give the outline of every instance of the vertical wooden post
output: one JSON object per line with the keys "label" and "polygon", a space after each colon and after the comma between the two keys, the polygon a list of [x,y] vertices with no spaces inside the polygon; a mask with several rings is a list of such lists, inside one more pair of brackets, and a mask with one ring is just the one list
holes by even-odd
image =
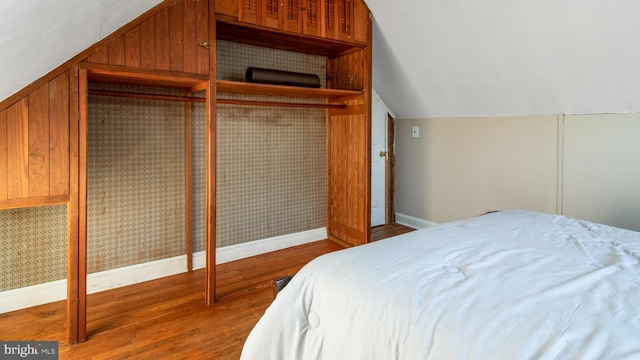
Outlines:
{"label": "vertical wooden post", "polygon": [[79,232],[78,189],[79,185],[78,174],[79,170],[78,165],[79,143],[78,125],[79,120],[78,97],[78,67],[71,67],[69,79],[70,97],[69,114],[69,132],[70,180],[69,189],[70,197],[67,206],[67,320],[67,336],[69,344],[76,344],[78,341],[78,303],[79,299],[78,290],[78,264],[79,254],[78,250],[79,236]]}
{"label": "vertical wooden post", "polygon": [[216,107],[216,33],[215,10],[215,0],[209,0],[209,11],[210,15],[209,34],[209,42],[210,46],[209,51],[209,73],[210,75],[209,84],[206,88],[206,97],[207,101],[206,112],[206,223],[206,271],[205,298],[206,304],[213,304],[216,299],[216,265],[215,261],[216,253],[216,180],[216,115],[215,111]]}
{"label": "vertical wooden post", "polygon": [[67,327],[69,344],[75,344],[86,340],[86,184],[86,158],[87,106],[87,74],[86,69],[79,69],[75,65],[70,71],[70,89],[69,130],[70,182],[69,189],[70,197],[67,206]]}
{"label": "vertical wooden post", "polygon": [[78,299],[78,342],[84,342],[86,339],[86,302],[87,288],[86,284],[87,280],[87,244],[88,240],[87,229],[87,155],[87,147],[88,119],[87,109],[88,95],[88,75],[86,69],[81,69],[79,72],[78,100],[79,98],[79,125],[78,129],[79,141],[79,201],[79,230],[78,253]]}

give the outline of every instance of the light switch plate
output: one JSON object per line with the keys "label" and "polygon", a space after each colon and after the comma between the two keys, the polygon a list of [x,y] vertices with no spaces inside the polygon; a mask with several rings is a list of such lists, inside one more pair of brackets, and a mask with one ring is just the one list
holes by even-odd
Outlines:
{"label": "light switch plate", "polygon": [[413,126],[412,129],[412,137],[415,138],[419,138],[419,127],[417,126]]}

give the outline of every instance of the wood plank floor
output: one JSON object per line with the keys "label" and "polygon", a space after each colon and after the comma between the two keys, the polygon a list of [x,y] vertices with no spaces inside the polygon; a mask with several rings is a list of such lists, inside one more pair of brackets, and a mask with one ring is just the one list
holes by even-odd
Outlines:
{"label": "wood plank floor", "polygon": [[[58,340],[60,345],[59,359],[238,359],[245,339],[250,331],[272,300],[271,279],[294,273],[312,259],[323,254],[342,249],[340,245],[324,240],[229,263],[217,265],[218,302],[210,306],[204,305],[204,269],[90,295],[88,297],[87,323],[88,341],[72,346],[66,344],[66,303],[62,301],[0,315],[0,340]],[[413,230],[399,225],[388,225],[372,229],[372,240],[377,240]]]}
{"label": "wood plank floor", "polygon": [[387,238],[409,232],[415,229],[398,224],[388,224],[386,225],[373,227],[371,230],[370,239],[371,242]]}

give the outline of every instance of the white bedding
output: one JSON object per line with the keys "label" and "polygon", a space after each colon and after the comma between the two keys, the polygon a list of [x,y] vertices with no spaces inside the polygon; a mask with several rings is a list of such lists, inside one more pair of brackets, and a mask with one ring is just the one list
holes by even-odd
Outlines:
{"label": "white bedding", "polygon": [[385,240],[320,256],[299,271],[266,311],[249,336],[243,349],[242,359],[350,359],[640,359],[640,233],[552,215],[514,210],[499,212],[416,231]]}

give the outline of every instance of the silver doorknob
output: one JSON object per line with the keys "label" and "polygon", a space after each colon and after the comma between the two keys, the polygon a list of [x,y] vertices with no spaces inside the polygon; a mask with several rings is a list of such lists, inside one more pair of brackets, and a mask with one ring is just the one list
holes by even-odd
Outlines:
{"label": "silver doorknob", "polygon": [[386,151],[380,151],[379,156],[381,157],[385,157],[387,153]]}

